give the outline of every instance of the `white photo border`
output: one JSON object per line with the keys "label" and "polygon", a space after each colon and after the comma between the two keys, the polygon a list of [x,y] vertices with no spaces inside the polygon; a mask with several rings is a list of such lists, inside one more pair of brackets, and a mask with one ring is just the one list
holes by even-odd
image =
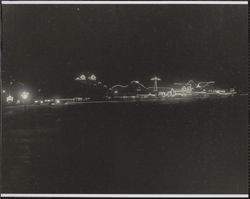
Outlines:
{"label": "white photo border", "polygon": [[[31,1],[18,1],[4,0],[0,3],[3,5],[99,5],[156,5],[248,5],[248,1]],[[13,197],[20,198],[24,197],[43,198],[51,197],[52,198],[56,197],[66,198],[70,197],[71,198],[248,198],[249,194],[33,194],[25,193],[27,194],[11,193],[0,193],[1,197]]]}

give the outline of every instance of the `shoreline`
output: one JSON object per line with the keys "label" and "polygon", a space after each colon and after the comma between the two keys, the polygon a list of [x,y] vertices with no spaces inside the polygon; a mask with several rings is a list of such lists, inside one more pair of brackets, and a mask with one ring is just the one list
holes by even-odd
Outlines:
{"label": "shoreline", "polygon": [[114,100],[116,99],[110,100],[95,100],[91,101],[75,102],[69,102],[57,104],[50,104],[46,103],[42,104],[29,104],[23,105],[25,104],[9,105],[3,105],[2,108],[5,109],[17,108],[32,107],[58,107],[74,105],[91,104],[114,104],[131,103],[144,104],[148,103],[159,104],[172,104],[185,103],[204,100],[224,99],[228,98],[241,97],[248,96],[246,93],[245,95],[229,96],[199,96],[181,97],[165,98],[161,98],[141,99],[136,98],[132,99],[122,99]]}

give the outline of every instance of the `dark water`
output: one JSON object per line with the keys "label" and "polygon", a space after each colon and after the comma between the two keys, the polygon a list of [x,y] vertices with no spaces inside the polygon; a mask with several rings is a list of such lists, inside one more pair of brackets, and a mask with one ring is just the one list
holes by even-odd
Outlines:
{"label": "dark water", "polygon": [[54,107],[41,106],[22,108],[4,108],[3,113],[3,192],[30,193],[168,193],[247,193],[247,97],[232,97],[234,98],[203,100],[176,104],[150,103],[86,104]]}

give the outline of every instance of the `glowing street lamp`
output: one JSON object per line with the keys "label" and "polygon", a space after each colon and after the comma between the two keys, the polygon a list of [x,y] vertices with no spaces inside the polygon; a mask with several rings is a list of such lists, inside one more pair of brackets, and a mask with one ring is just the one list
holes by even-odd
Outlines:
{"label": "glowing street lamp", "polygon": [[21,93],[21,97],[23,100],[27,100],[29,97],[30,93],[25,91]]}
{"label": "glowing street lamp", "polygon": [[2,93],[5,94],[6,92],[6,90],[2,90]]}

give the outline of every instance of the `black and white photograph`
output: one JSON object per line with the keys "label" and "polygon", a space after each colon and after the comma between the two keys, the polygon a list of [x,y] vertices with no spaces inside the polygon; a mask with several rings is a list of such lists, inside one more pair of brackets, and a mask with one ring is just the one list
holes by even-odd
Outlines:
{"label": "black and white photograph", "polygon": [[76,194],[88,196],[101,196],[105,194],[127,196],[138,196],[142,194],[156,196],[167,196],[172,194],[189,195],[222,194],[248,196],[248,5],[247,1],[217,2],[205,2],[131,1],[66,1],[39,1],[3,1],[1,7],[1,179],[1,191],[3,197],[31,194]]}

